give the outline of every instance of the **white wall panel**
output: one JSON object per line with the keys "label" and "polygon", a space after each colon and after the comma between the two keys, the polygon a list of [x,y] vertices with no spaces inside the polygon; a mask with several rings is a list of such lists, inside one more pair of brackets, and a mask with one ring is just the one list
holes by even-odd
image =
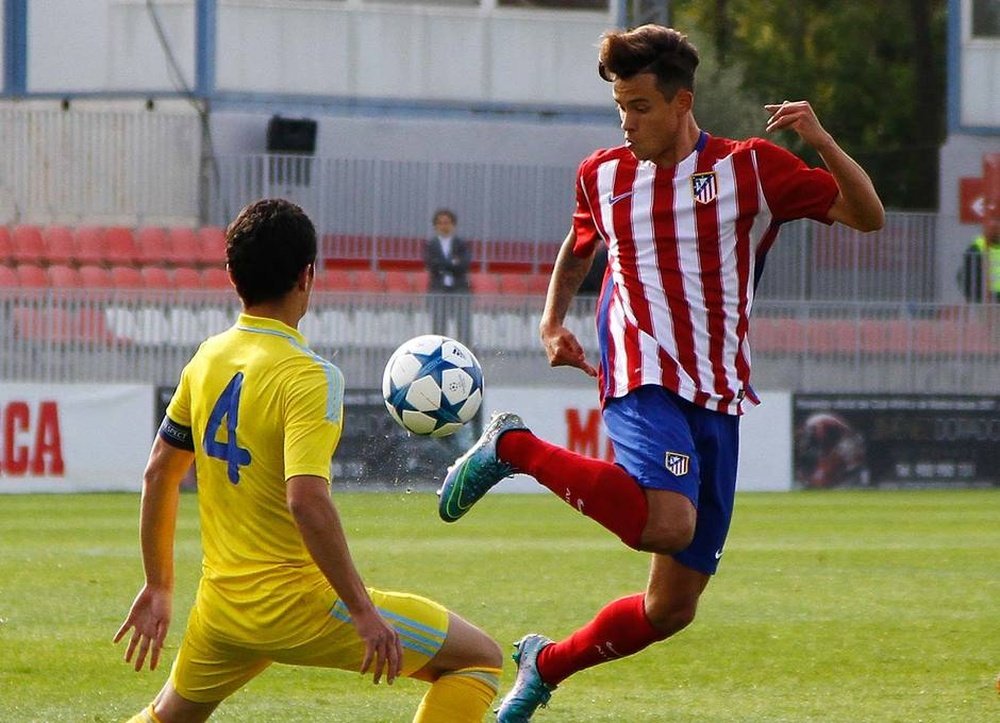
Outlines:
{"label": "white wall panel", "polygon": [[962,126],[1000,128],[1000,44],[978,43],[967,47],[963,50],[961,117]]}

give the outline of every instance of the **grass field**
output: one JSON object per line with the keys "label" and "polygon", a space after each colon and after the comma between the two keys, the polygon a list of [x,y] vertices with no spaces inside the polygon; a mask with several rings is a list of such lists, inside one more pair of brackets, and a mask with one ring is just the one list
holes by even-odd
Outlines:
{"label": "grass field", "polygon": [[[630,658],[584,672],[568,680],[536,718],[539,723],[787,721],[876,722],[1000,721],[1000,698],[993,682],[1000,669],[1000,490],[741,494],[722,568],[705,595],[695,624],[675,638]],[[134,673],[110,641],[141,581],[137,536],[137,495],[0,496],[0,721],[122,721],[145,705],[161,686],[177,646],[196,583],[199,559],[195,495],[185,495],[177,543],[178,577],[174,622],[163,667],[154,673]],[[427,593],[482,626],[505,645],[531,630],[561,637],[589,618],[604,602],[644,586],[647,561],[549,495],[492,495],[457,525],[438,523],[430,493],[341,494],[337,497],[359,567],[369,585]],[[273,667],[222,706],[212,720],[356,723],[408,721],[425,687],[408,680],[377,688],[349,673]],[[513,679],[513,664],[506,665],[502,687],[505,692]]]}

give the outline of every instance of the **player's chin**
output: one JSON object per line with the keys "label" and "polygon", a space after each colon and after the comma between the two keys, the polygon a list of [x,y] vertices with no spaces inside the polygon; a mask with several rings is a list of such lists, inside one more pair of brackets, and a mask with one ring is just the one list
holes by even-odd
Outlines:
{"label": "player's chin", "polygon": [[650,157],[648,153],[643,147],[638,145],[631,141],[626,141],[625,146],[638,160],[642,161],[649,160]]}

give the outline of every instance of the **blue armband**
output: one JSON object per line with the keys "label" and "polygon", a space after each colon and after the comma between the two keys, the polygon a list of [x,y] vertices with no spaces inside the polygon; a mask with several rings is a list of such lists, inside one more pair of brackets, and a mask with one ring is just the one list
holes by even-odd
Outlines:
{"label": "blue armband", "polygon": [[165,415],[158,430],[158,436],[164,441],[174,447],[184,450],[193,452],[195,449],[191,428],[180,425],[175,422]]}

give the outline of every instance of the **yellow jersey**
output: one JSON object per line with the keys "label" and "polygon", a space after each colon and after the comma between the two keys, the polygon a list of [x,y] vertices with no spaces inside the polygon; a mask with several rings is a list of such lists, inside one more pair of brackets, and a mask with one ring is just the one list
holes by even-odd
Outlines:
{"label": "yellow jersey", "polygon": [[189,429],[195,453],[204,566],[196,603],[204,623],[229,640],[267,645],[297,645],[319,611],[300,603],[304,597],[315,599],[317,590],[330,587],[306,548],[286,502],[286,480],[297,475],[313,475],[330,480],[331,459],[342,432],[344,378],[338,368],[310,350],[300,332],[276,320],[241,314],[233,328],[204,341],[182,372],[179,384],[167,410],[165,423]]}

